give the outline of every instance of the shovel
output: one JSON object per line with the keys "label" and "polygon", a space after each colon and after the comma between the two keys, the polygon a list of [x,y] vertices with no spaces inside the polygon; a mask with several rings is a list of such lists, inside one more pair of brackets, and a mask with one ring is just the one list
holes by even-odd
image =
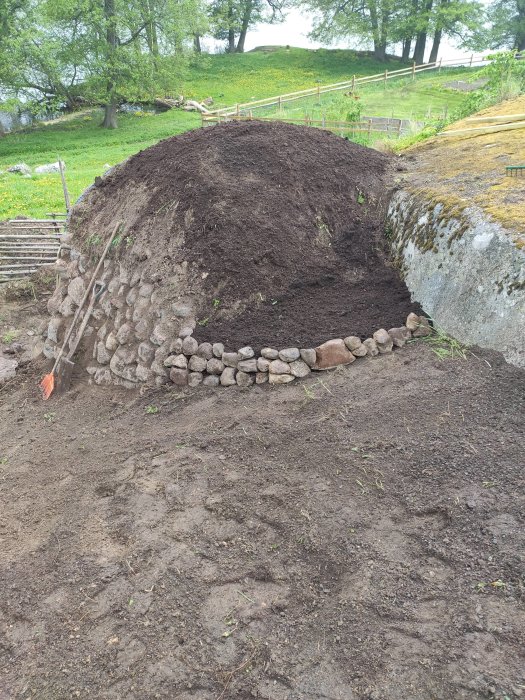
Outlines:
{"label": "shovel", "polygon": [[61,348],[50,373],[45,376],[40,383],[43,399],[47,400],[53,392],[55,387],[55,379],[64,386],[68,387],[73,366],[71,358],[79,343],[96,300],[95,296],[92,292],[90,307],[87,311],[75,340],[74,346],[69,353],[61,367],[65,368],[66,377],[64,383],[58,375],[58,371],[64,352],[67,343],[73,332],[76,321],[94,284],[99,284],[97,299],[99,298],[105,289],[100,290],[100,283],[95,283],[95,280],[117,232],[123,222],[119,222],[115,227],[108,241],[87,288],[83,298],[74,316]]}
{"label": "shovel", "polygon": [[85,313],[84,317],[67,356],[60,357],[54,371],[54,390],[59,394],[67,391],[70,385],[72,374],[75,364],[72,359],[78,347],[90,318],[95,304],[106,290],[106,286],[102,282],[96,281],[92,289],[90,302]]}

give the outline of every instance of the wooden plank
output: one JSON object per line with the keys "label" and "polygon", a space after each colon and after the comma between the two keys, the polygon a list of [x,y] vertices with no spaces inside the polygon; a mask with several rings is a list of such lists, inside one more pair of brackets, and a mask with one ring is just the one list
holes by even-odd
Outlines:
{"label": "wooden plank", "polygon": [[506,131],[525,128],[525,121],[511,124],[497,124],[493,126],[481,127],[476,127],[469,129],[464,129],[445,131],[436,135],[443,137],[444,136],[469,135],[480,135],[489,134],[502,131]]}

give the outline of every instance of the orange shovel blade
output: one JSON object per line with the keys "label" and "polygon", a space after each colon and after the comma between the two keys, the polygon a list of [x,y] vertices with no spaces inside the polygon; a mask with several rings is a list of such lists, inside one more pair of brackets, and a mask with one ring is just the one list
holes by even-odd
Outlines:
{"label": "orange shovel blade", "polygon": [[53,372],[44,377],[40,383],[40,387],[42,392],[43,400],[47,400],[51,395],[54,389],[55,382],[55,378]]}

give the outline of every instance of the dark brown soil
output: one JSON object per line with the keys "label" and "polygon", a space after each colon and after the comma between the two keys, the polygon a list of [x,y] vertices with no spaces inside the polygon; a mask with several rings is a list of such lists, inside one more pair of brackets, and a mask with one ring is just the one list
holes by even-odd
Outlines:
{"label": "dark brown soil", "polygon": [[99,182],[73,211],[70,227],[85,247],[94,236],[105,238],[118,220],[125,221],[125,230],[118,254],[128,268],[143,264],[148,276],[165,284],[166,296],[174,295],[173,279],[184,280],[184,288],[177,291],[195,301],[200,322],[195,336],[200,340],[222,341],[233,350],[246,343],[309,346],[336,336],[353,334],[365,337],[380,327],[399,326],[412,308],[407,289],[389,262],[385,247],[384,218],[390,184],[390,160],[384,155],[317,129],[289,125],[252,122],[227,124],[193,131],[164,141],[136,155]]}
{"label": "dark brown soil", "polygon": [[134,699],[199,700],[516,700],[524,696],[525,676],[523,413],[525,374],[483,351],[467,360],[439,361],[426,345],[420,343],[282,388],[203,390],[185,398],[175,388],[143,394],[75,384],[70,394],[43,404],[37,391],[38,366],[0,393],[0,697],[4,700]]}

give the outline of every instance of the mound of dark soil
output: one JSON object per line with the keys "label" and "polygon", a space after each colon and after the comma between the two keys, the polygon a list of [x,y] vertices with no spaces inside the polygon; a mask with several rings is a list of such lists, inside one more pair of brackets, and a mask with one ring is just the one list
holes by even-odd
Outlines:
{"label": "mound of dark soil", "polygon": [[159,283],[167,298],[182,297],[193,302],[200,323],[194,335],[200,340],[219,340],[234,348],[243,344],[310,345],[344,333],[365,336],[380,327],[398,326],[411,308],[408,290],[388,261],[384,240],[384,215],[388,197],[389,159],[384,155],[317,129],[282,124],[252,122],[227,124],[193,131],[164,141],[136,155],[100,180],[74,209],[69,227],[84,241],[107,236],[118,220],[125,221],[125,232],[118,253],[126,267],[144,266],[146,276]]}

